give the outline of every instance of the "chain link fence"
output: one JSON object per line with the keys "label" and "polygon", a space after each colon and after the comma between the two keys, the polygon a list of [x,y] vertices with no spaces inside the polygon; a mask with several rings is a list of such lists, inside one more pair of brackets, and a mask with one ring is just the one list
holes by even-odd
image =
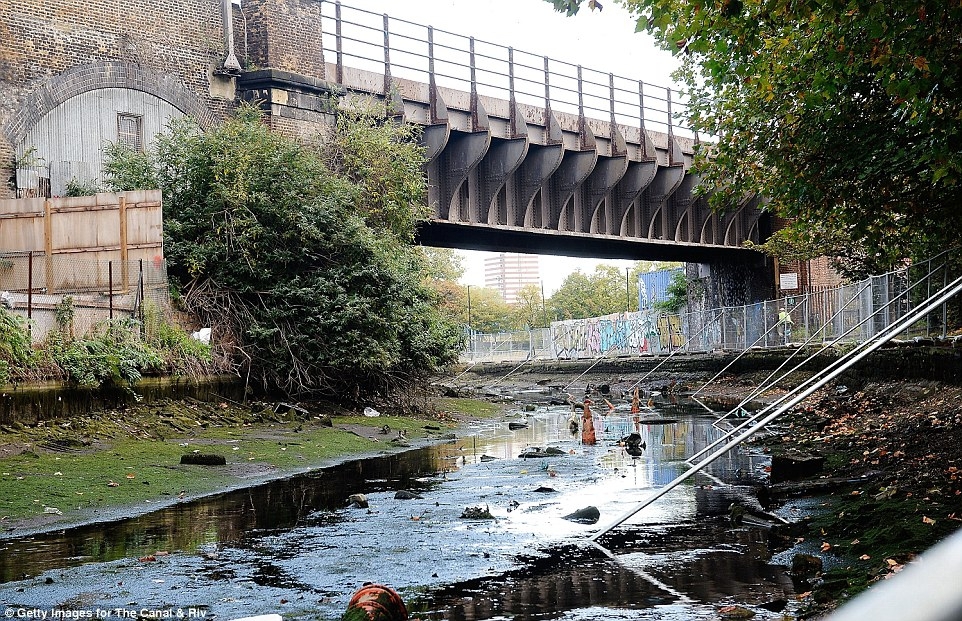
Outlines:
{"label": "chain link fence", "polygon": [[[947,267],[932,260],[841,286],[747,305],[711,309],[700,312],[669,314],[648,310],[576,320],[552,322],[550,328],[491,334],[469,332],[462,360],[469,363],[521,361],[527,359],[587,359],[599,357],[661,355],[681,350],[691,353],[818,344],[855,343],[868,340],[909,313],[917,304],[945,286],[949,275]],[[904,330],[904,339],[945,337],[947,320],[945,305]]]}
{"label": "chain link fence", "polygon": [[73,318],[69,329],[78,336],[89,332],[101,321],[128,317],[143,320],[145,303],[161,309],[169,309],[170,299],[165,260],[106,261],[86,260],[67,255],[48,256],[41,252],[0,252],[0,289],[4,306],[9,310],[26,318],[34,341],[42,341],[51,330],[62,328],[58,322],[58,310],[62,309],[64,300],[69,297]]}

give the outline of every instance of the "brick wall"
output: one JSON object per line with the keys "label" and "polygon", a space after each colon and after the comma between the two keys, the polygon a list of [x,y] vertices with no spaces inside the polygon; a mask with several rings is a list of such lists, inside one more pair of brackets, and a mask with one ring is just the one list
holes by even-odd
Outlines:
{"label": "brick wall", "polygon": [[225,54],[220,0],[0,0],[0,195],[4,197],[16,142],[43,114],[73,95],[103,87],[125,87],[151,92],[206,122],[224,115],[233,105],[233,96],[212,96],[211,91],[224,93],[214,83],[228,79],[211,76]]}

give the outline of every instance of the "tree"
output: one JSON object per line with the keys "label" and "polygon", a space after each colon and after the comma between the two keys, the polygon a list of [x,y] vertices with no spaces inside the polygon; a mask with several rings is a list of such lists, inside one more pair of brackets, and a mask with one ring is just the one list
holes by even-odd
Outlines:
{"label": "tree", "polygon": [[185,307],[213,326],[221,344],[229,345],[240,375],[252,379],[268,390],[279,389],[289,394],[333,397],[351,401],[396,395],[456,359],[461,342],[460,329],[439,311],[436,293],[427,286],[424,258],[411,243],[415,224],[423,210],[423,154],[408,126],[391,121],[371,110],[339,110],[337,125],[328,139],[309,146],[268,130],[256,108],[244,106],[230,119],[204,133],[189,120],[176,121],[147,154],[111,158],[106,165],[108,180],[115,190],[147,183],[164,191],[165,250],[171,278],[182,288]]}
{"label": "tree", "polygon": [[[702,144],[697,163],[716,208],[729,208],[756,192],[770,201],[766,208],[791,219],[799,240],[816,242],[819,229],[834,232],[838,248],[858,248],[852,255],[865,269],[879,270],[906,256],[924,256],[957,243],[957,231],[962,229],[962,210],[958,209],[962,176],[962,38],[962,4],[903,0],[884,3],[856,2],[709,0],[621,0],[638,18],[638,29],[650,31],[664,48],[684,56],[679,76],[688,87],[690,123],[695,130],[715,138]],[[559,10],[575,14],[584,0],[548,0]],[[812,253],[826,250],[814,243]]]}
{"label": "tree", "polygon": [[628,301],[624,274],[615,266],[602,264],[597,266],[591,275],[587,275],[578,270],[569,275],[550,299],[549,305],[552,316],[557,319],[579,319],[626,311]]}
{"label": "tree", "polygon": [[[470,312],[471,316],[470,327],[475,331],[487,333],[509,331],[515,328],[511,306],[506,303],[498,290],[490,288],[472,287],[470,291]],[[465,287],[465,311],[468,307],[467,290]]]}
{"label": "tree", "polygon": [[518,330],[548,327],[549,323],[541,289],[536,285],[530,284],[522,287],[517,294],[517,299],[513,309],[513,325]]}

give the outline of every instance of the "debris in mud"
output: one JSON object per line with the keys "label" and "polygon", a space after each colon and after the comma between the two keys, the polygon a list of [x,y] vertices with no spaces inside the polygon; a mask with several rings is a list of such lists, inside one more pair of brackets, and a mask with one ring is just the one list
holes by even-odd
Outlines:
{"label": "debris in mud", "polygon": [[508,425],[509,430],[517,430],[524,429],[528,428],[528,424],[519,422],[509,422]]}
{"label": "debris in mud", "polygon": [[544,486],[540,486],[534,490],[534,492],[541,493],[556,493],[556,490],[553,488]]}
{"label": "debris in mud", "polygon": [[735,605],[730,605],[719,608],[717,612],[722,619],[749,619],[754,617],[756,613],[744,607]]}
{"label": "debris in mud", "polygon": [[349,496],[347,500],[350,506],[356,508],[360,508],[365,509],[369,507],[369,502],[365,495],[360,493],[356,493]]}
{"label": "debris in mud", "polygon": [[463,519],[483,519],[492,520],[496,518],[491,514],[488,505],[483,508],[479,507],[468,507],[464,509],[460,517]]}
{"label": "debris in mud", "polygon": [[820,455],[791,450],[781,454],[777,454],[772,456],[770,479],[772,483],[808,478],[821,472],[824,468],[825,458]]}
{"label": "debris in mud", "polygon": [[205,465],[209,466],[214,465],[226,465],[226,457],[215,454],[193,453],[181,455],[180,464],[197,465]]}
{"label": "debris in mud", "polygon": [[809,554],[797,554],[792,558],[791,571],[792,575],[800,577],[812,577],[822,572],[823,568],[823,562],[821,558],[817,556]]}
{"label": "debris in mud", "polygon": [[519,456],[519,458],[524,459],[539,458],[565,455],[566,453],[562,449],[555,447],[548,447],[543,449],[540,447],[526,447]]}
{"label": "debris in mud", "polygon": [[600,512],[598,508],[594,506],[589,506],[571,513],[562,517],[565,519],[574,522],[586,524],[596,524],[600,518]]}

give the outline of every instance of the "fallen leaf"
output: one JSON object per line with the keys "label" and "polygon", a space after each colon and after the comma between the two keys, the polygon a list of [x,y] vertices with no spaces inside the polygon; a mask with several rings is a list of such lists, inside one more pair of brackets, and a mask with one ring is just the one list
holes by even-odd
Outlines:
{"label": "fallen leaf", "polygon": [[933,519],[923,515],[922,522],[929,525],[934,525],[937,521]]}
{"label": "fallen leaf", "polygon": [[133,473],[127,473],[126,476],[127,479],[134,479],[136,475]]}
{"label": "fallen leaf", "polygon": [[156,556],[152,555],[145,555],[147,556],[140,557],[137,561],[144,562],[148,562],[157,561]]}
{"label": "fallen leaf", "polygon": [[860,556],[859,559],[865,561],[863,560],[868,560],[871,558],[868,554],[864,554]]}
{"label": "fallen leaf", "polygon": [[820,548],[822,552],[830,550],[832,546],[827,542],[823,542]]}
{"label": "fallen leaf", "polygon": [[119,487],[120,484],[111,480],[107,484],[108,487]]}

